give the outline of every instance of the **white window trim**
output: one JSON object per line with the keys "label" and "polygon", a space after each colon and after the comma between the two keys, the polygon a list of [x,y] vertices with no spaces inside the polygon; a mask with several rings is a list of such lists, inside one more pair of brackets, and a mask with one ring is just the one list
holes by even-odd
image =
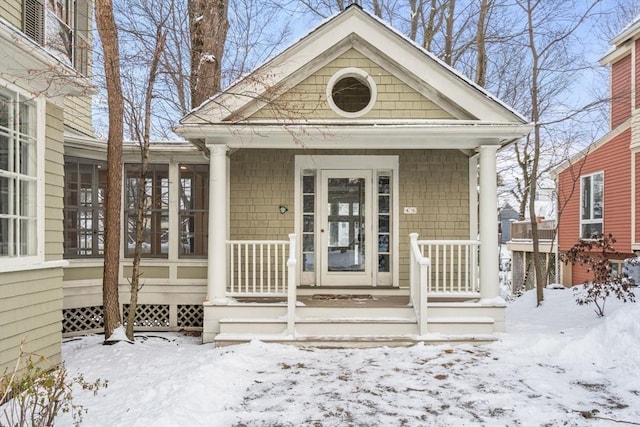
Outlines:
{"label": "white window trim", "polygon": [[[582,233],[582,229],[583,225],[588,224],[602,224],[602,234],[604,234],[604,223],[605,215],[604,204],[605,190],[604,186],[605,180],[605,176],[604,171],[598,171],[594,172],[580,176],[580,194],[579,217],[579,226],[578,233],[579,239],[584,240],[595,240],[587,237],[583,237]],[[583,202],[584,188],[584,180],[585,178],[597,176],[598,175],[602,175],[602,218],[585,220],[582,217]],[[591,180],[592,189],[593,187],[593,180]],[[593,192],[591,197],[593,198]]]}
{"label": "white window trim", "polygon": [[43,96],[37,96],[1,79],[0,86],[18,95],[31,100],[35,103],[36,111],[36,207],[37,218],[36,219],[36,255],[30,256],[0,256],[0,272],[8,272],[34,269],[53,268],[59,266],[57,262],[45,262],[45,244],[44,240],[45,230],[45,196],[44,167],[45,163],[46,101]]}
{"label": "white window trim", "polygon": [[[353,67],[349,67],[337,71],[330,79],[326,88],[326,99],[331,109],[339,115],[346,118],[358,118],[368,113],[374,107],[377,97],[377,87],[373,78],[366,72],[358,68]],[[371,97],[368,104],[362,110],[355,112],[347,112],[338,107],[333,100],[332,94],[334,85],[340,80],[347,77],[353,77],[366,83],[369,87]]]}
{"label": "white window trim", "polygon": [[[392,194],[391,201],[392,205],[391,250],[391,282],[393,286],[399,286],[399,252],[401,239],[399,225],[399,156],[393,155],[295,155],[294,208],[295,215],[294,226],[296,237],[297,259],[302,260],[302,205],[301,199],[302,187],[301,177],[304,170],[316,169],[316,180],[320,175],[319,171],[323,169],[335,169],[354,170],[354,159],[358,160],[359,164],[366,165],[359,169],[369,169],[373,171],[382,170],[389,171],[392,182]],[[373,288],[377,283],[377,258],[375,258],[372,281]],[[316,286],[320,283],[320,272],[316,261],[316,267],[314,273]],[[296,274],[300,277],[302,273],[302,261],[298,265]],[[316,247],[315,254],[319,253],[319,243],[316,238]],[[374,216],[378,214],[374,202]]]}

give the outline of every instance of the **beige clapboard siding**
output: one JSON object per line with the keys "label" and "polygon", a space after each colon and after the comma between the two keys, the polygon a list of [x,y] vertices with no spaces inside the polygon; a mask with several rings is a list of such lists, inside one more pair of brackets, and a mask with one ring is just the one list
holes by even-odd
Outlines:
{"label": "beige clapboard siding", "polygon": [[[286,240],[289,233],[294,231],[294,214],[292,209],[294,201],[294,176],[293,172],[296,154],[311,155],[399,155],[399,225],[400,285],[408,284],[409,233],[418,232],[421,239],[468,239],[469,217],[468,158],[458,150],[403,150],[399,151],[371,150],[306,150],[302,151],[288,150],[237,150],[231,157],[230,207],[231,239]],[[403,207],[416,207],[417,214],[406,215],[402,213]],[[279,214],[278,207],[281,203],[289,206],[290,211],[284,215]]]}
{"label": "beige clapboard siding", "polygon": [[64,158],[63,121],[64,117],[62,109],[48,102],[46,112],[46,124],[45,175],[45,257],[46,261],[63,259],[63,206],[64,184]]}
{"label": "beige clapboard siding", "polygon": [[344,68],[356,66],[369,74],[375,82],[377,87],[377,101],[372,109],[360,119],[455,119],[452,115],[441,108],[355,49],[350,49],[327,65],[292,88],[270,104],[251,116],[251,119],[295,118],[314,119],[337,119],[342,118],[330,108],[326,100],[326,87],[331,77],[338,71]]}
{"label": "beige clapboard siding", "polygon": [[13,362],[18,353],[18,349],[22,340],[26,338],[25,351],[44,355],[55,363],[60,362],[60,350],[62,310],[62,269],[30,270],[0,274],[0,299],[2,303],[0,307],[0,322],[2,326],[2,331],[0,335],[0,371]]}
{"label": "beige clapboard siding", "polygon": [[22,4],[23,0],[2,0],[0,3],[0,16],[10,24],[18,29],[22,29]]}
{"label": "beige clapboard siding", "polygon": [[[143,280],[147,278],[161,279],[162,278],[169,278],[169,274],[170,270],[168,266],[140,266],[141,279]],[[133,266],[123,266],[123,275],[125,278],[129,278],[132,276]]]}
{"label": "beige clapboard siding", "polygon": [[89,136],[93,136],[94,134],[91,115],[91,98],[88,96],[76,96],[72,97],[66,97],[65,102],[64,119],[66,125],[76,130]]}

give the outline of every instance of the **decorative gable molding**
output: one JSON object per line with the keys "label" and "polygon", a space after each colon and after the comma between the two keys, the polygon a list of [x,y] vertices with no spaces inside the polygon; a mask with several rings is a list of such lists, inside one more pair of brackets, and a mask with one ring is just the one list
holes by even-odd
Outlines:
{"label": "decorative gable molding", "polygon": [[189,125],[241,121],[309,76],[351,48],[359,51],[457,118],[484,122],[525,124],[527,120],[498,99],[380,20],[354,5],[321,24],[297,42],[247,76],[235,82],[223,92],[209,99],[182,119],[177,129],[178,133],[184,133]]}

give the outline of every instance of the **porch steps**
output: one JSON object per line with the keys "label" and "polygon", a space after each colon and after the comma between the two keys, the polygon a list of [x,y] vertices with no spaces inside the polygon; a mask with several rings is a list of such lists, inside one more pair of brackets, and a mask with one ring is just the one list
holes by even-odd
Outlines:
{"label": "porch steps", "polygon": [[453,310],[456,304],[436,303],[442,305],[428,306],[428,335],[418,336],[418,326],[412,307],[339,307],[310,307],[300,306],[296,308],[295,337],[287,335],[286,307],[280,306],[275,316],[264,317],[250,316],[235,317],[240,313],[235,312],[236,316],[219,319],[220,333],[213,339],[217,346],[222,346],[247,342],[256,339],[268,342],[279,342],[300,345],[336,347],[366,347],[386,345],[391,346],[412,345],[418,342],[433,344],[438,343],[486,343],[494,340],[495,323],[494,318],[480,315],[482,310],[470,305],[464,313]]}
{"label": "porch steps", "polygon": [[431,334],[424,336],[379,335],[375,336],[348,336],[342,335],[332,336],[328,335],[314,336],[309,336],[296,335],[296,338],[282,334],[252,334],[254,335],[221,333],[216,336],[215,345],[220,347],[247,343],[253,340],[259,340],[265,342],[295,345],[305,347],[332,348],[365,348],[386,346],[390,347],[407,346],[423,343],[428,345],[457,344],[487,344],[497,340],[493,335],[475,335],[471,334],[459,335],[453,335]]}

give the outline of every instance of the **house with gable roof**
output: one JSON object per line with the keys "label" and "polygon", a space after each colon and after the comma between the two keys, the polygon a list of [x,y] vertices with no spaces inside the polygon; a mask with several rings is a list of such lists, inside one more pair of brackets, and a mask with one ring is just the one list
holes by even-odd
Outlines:
{"label": "house with gable roof", "polygon": [[[640,17],[637,17],[611,41],[611,49],[600,61],[600,65],[608,65],[610,69],[610,129],[606,134],[555,170],[558,192],[558,205],[564,207],[558,223],[558,243],[560,252],[566,252],[580,239],[590,239],[612,234],[617,240],[613,246],[620,253],[610,258],[614,273],[622,273],[624,259],[635,255],[640,249],[640,199],[638,182],[640,175],[640,100],[636,88],[640,80],[640,64],[637,59],[640,51]],[[583,283],[594,278],[585,266],[562,265],[562,283],[567,286]]]}
{"label": "house with gable roof", "polygon": [[[301,340],[361,338],[413,340],[435,333],[445,334],[490,333],[504,330],[504,303],[498,296],[498,245],[496,171],[496,150],[529,133],[530,125],[518,113],[356,4],[323,23],[275,57],[183,117],[175,131],[204,150],[210,158],[207,298],[204,304],[203,342],[228,343],[250,339]],[[356,296],[364,295],[378,301],[368,309]],[[279,306],[268,299],[282,297]],[[345,297],[338,305],[327,303]]]}
{"label": "house with gable roof", "polygon": [[[422,341],[478,341],[504,330],[504,302],[498,295],[498,244],[496,170],[496,151],[529,132],[531,125],[514,110],[356,4],[319,25],[287,49],[186,115],[174,129],[187,140],[152,143],[149,172],[144,180],[151,208],[145,213],[141,287],[136,315],[136,330],[203,330],[203,341],[223,345],[255,339],[335,345],[406,344]],[[37,183],[33,198],[38,215],[3,201],[16,195],[1,187],[2,206],[14,206],[10,213],[0,210],[0,286],[2,333],[14,329],[8,341],[3,334],[1,353],[5,356],[22,336],[44,333],[43,348],[50,345],[52,358],[59,358],[60,336],[101,331],[106,143],[93,136],[82,72],[58,96],[28,85],[48,80],[22,81],[15,76],[34,67],[31,62],[19,70],[0,68],[1,93],[19,93],[37,111],[35,176],[5,168],[2,160],[14,151],[21,132],[0,123],[0,136],[10,134],[10,145],[0,145],[0,177]],[[138,144],[123,145],[123,201],[119,279],[121,313],[127,315],[135,223],[134,199],[140,182]],[[11,40],[30,40],[19,33],[28,27],[23,5],[32,5],[57,24],[61,15],[41,8],[41,0],[13,1],[1,6],[0,41],[8,49]],[[82,50],[60,51],[45,37],[16,53],[16,58],[44,58],[73,70]],[[23,246],[16,218],[38,229]]]}

